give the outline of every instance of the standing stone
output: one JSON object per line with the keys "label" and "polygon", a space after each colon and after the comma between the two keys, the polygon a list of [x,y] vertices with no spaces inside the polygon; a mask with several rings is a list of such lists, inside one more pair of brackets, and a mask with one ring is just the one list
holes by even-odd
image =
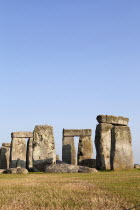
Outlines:
{"label": "standing stone", "polygon": [[33,162],[34,166],[40,164],[44,162],[48,162],[48,164],[55,163],[56,163],[55,145],[54,139],[53,128],[52,126],[44,125],[38,125],[40,126],[35,126],[35,128],[33,134]]}
{"label": "standing stone", "polygon": [[62,152],[62,161],[69,164],[73,164],[73,165],[77,164],[76,157],[76,150],[74,144],[74,137],[63,137],[63,140],[62,145],[63,143]]}
{"label": "standing stone", "polygon": [[92,159],[93,153],[92,139],[91,136],[80,136],[78,147],[78,163],[79,165],[81,161],[87,159]]}
{"label": "standing stone", "polygon": [[26,162],[27,166],[26,164],[27,168],[28,169],[32,169],[33,167],[33,138],[29,138],[27,144],[27,164]]}
{"label": "standing stone", "polygon": [[96,132],[95,140],[96,152],[96,159],[97,169],[104,170],[111,169],[110,166],[110,160],[111,144],[111,130],[113,126],[110,124],[105,123],[101,123],[97,125]]}
{"label": "standing stone", "polygon": [[130,129],[128,126],[115,126],[112,130],[112,142],[111,159],[111,169],[115,170],[118,169],[129,169],[134,168],[134,163],[132,151],[132,141]]}
{"label": "standing stone", "polygon": [[0,169],[8,169],[9,168],[10,154],[10,145],[12,144],[8,143],[3,143],[1,148],[0,155]]}
{"label": "standing stone", "polygon": [[[25,138],[13,138],[11,142],[11,147],[10,162],[10,167],[12,168],[16,168],[17,166],[17,159],[18,161],[18,167],[20,164],[21,168],[26,168],[26,142]],[[19,165],[19,161],[20,159],[20,163]]]}

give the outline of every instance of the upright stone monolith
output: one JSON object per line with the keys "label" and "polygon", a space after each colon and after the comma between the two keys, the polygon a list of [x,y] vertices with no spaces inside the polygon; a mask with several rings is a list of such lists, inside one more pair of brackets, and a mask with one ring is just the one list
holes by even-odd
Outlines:
{"label": "upright stone monolith", "polygon": [[25,138],[12,138],[11,145],[10,163],[10,167],[12,168],[16,168],[17,166],[17,160],[18,162],[18,166],[20,165],[21,168],[26,168],[26,142]]}
{"label": "upright stone monolith", "polygon": [[9,168],[10,154],[10,148],[11,144],[9,143],[3,143],[1,148],[0,151],[0,169],[8,169]]}
{"label": "upright stone monolith", "polygon": [[77,164],[76,155],[76,149],[74,143],[74,137],[70,137],[72,136],[68,137],[63,137],[63,140],[62,145],[63,143],[62,150],[62,161],[66,163],[75,165]]}
{"label": "upright stone monolith", "polygon": [[100,123],[97,125],[96,132],[95,140],[96,150],[96,158],[97,168],[103,170],[110,169],[114,170],[121,169],[129,169],[133,168],[134,164],[132,150],[132,142],[130,129],[128,126],[129,119],[128,118],[112,116],[113,115],[100,115],[98,116],[97,117],[97,121]]}
{"label": "upright stone monolith", "polygon": [[37,127],[36,125],[33,134],[33,164],[34,166],[42,163],[45,162],[49,164],[56,163],[55,145],[54,138],[53,128],[52,126],[44,125],[38,125]]}
{"label": "upright stone monolith", "polygon": [[26,166],[28,170],[29,170],[33,168],[33,138],[29,138],[27,144],[27,153],[26,158],[27,156],[26,162]]}
{"label": "upright stone monolith", "polygon": [[88,159],[92,159],[93,153],[92,140],[91,136],[80,136],[79,140],[78,149],[78,163],[79,165],[81,161]]}

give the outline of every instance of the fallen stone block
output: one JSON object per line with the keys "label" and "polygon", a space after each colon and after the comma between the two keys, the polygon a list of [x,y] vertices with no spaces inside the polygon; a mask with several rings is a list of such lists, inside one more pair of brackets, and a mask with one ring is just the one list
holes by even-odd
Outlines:
{"label": "fallen stone block", "polygon": [[138,164],[134,164],[134,168],[139,169],[140,169],[140,165]]}
{"label": "fallen stone block", "polygon": [[24,168],[11,168],[6,170],[5,169],[4,173],[9,174],[28,174],[28,170]]}

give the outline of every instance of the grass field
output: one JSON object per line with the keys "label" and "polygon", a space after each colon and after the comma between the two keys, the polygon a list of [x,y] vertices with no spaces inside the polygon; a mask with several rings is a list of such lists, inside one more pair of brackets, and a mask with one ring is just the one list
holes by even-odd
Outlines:
{"label": "grass field", "polygon": [[12,210],[35,209],[35,210],[40,209],[42,210],[47,209],[114,209],[140,209],[140,170],[137,169],[129,171],[107,172],[102,172],[91,174],[51,174],[35,173],[31,173],[27,175],[5,174],[0,174],[0,209],[4,210],[7,209]]}

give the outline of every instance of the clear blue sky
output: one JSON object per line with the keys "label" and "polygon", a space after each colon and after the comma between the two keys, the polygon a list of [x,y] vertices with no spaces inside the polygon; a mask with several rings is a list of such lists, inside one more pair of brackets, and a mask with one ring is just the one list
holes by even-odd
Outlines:
{"label": "clear blue sky", "polygon": [[0,3],[0,105],[0,142],[10,142],[10,134],[12,131],[33,130],[34,126],[40,124],[48,124],[54,126],[57,153],[61,154],[62,128],[93,128],[93,141],[96,125],[96,116],[99,114],[109,114],[126,116],[130,118],[130,126],[132,131],[133,141],[133,149],[136,162],[140,163],[140,0],[122,0],[101,0],[97,1],[93,0],[24,0],[2,0]]}

